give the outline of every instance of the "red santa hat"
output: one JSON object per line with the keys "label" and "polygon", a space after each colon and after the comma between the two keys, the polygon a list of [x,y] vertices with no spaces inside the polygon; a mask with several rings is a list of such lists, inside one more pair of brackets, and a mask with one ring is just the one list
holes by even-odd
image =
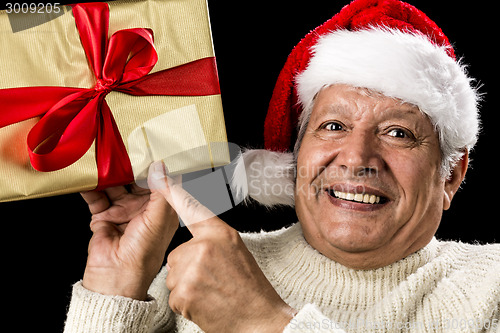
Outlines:
{"label": "red santa hat", "polygon": [[355,0],[341,10],[338,14],[306,35],[291,52],[278,78],[270,103],[264,127],[265,150],[247,150],[243,155],[245,161],[248,185],[244,190],[253,198],[267,206],[278,204],[294,205],[293,188],[295,177],[292,151],[297,137],[297,126],[302,112],[311,107],[315,96],[323,87],[338,83],[370,89],[415,105],[430,118],[438,133],[443,157],[442,175],[446,175],[463,154],[464,149],[471,150],[476,141],[479,128],[477,105],[479,98],[463,65],[457,60],[451,44],[440,28],[421,11],[409,4],[396,0]]}

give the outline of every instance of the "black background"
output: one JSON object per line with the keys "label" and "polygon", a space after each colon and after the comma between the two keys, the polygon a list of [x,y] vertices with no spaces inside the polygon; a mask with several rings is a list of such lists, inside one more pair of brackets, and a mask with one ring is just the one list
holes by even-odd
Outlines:
{"label": "black background", "polygon": [[[82,277],[85,265],[87,246],[91,235],[88,225],[91,216],[79,194],[0,204],[2,229],[1,251],[3,298],[6,308],[4,324],[16,331],[25,332],[32,331],[61,332],[70,298],[71,285]],[[243,147],[262,148],[263,142],[262,135],[264,118],[275,81],[291,49],[305,34],[337,13],[349,1],[296,1],[284,0],[264,1],[259,0],[249,1],[208,0],[228,136],[228,140]],[[445,212],[437,234],[438,238],[482,243],[500,241],[497,212],[499,198],[496,194],[497,166],[498,108],[495,102],[498,89],[497,48],[498,30],[493,2],[480,1],[468,2],[446,0],[434,1],[410,0],[411,3],[423,11],[440,26],[454,44],[457,55],[464,58],[464,62],[470,65],[469,72],[482,86],[481,91],[486,94],[481,108],[483,128],[477,147],[471,155],[472,165],[462,189],[455,197],[450,211]],[[295,222],[295,213],[289,209],[267,210],[257,206],[239,207],[221,215],[224,220],[239,230],[274,229]],[[183,228],[178,231],[172,248],[188,238],[189,233]]]}

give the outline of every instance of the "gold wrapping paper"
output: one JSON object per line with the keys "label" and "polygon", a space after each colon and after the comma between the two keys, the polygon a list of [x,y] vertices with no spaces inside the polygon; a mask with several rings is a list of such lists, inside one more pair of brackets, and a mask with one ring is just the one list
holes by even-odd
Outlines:
{"label": "gold wrapping paper", "polygon": [[[0,89],[5,88],[36,86],[59,86],[89,88],[95,86],[95,78],[89,67],[79,36],[71,10],[65,6],[61,6],[66,13],[53,20],[29,29],[13,33],[6,12],[0,12]],[[210,160],[208,167],[229,164],[229,154],[221,143],[227,142],[220,95],[197,97],[173,96],[133,96],[118,92],[111,92],[105,98],[112,111],[126,147],[130,154],[130,144],[135,144],[134,135],[141,131],[146,142],[148,137],[147,131],[169,133],[164,137],[175,142],[161,144],[174,147],[179,144],[186,149],[205,151]],[[129,28],[151,28],[154,33],[155,47],[160,58],[151,73],[166,69],[199,59],[214,56],[207,5],[205,0],[165,0],[127,1],[109,2],[110,11],[109,36],[118,30]],[[79,160],[69,167],[53,172],[40,172],[33,169],[30,163],[26,145],[26,135],[38,119],[31,119],[0,129],[0,201],[7,201],[64,194],[94,189],[97,184],[97,171],[94,146]],[[206,168],[208,163],[184,158],[168,166],[170,171],[178,173]],[[169,112],[177,112],[184,109],[189,110],[183,121],[184,126],[176,126],[180,121],[155,121],[173,117],[163,117]],[[138,161],[131,157],[134,173],[140,173],[145,163],[144,159]],[[144,128],[143,124],[156,124],[163,126],[152,130]]]}

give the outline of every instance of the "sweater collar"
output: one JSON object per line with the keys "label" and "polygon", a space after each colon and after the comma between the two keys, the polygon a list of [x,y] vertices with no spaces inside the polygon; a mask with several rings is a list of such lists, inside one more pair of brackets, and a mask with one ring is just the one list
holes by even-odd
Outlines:
{"label": "sweater collar", "polygon": [[[371,270],[355,270],[342,265],[324,256],[306,242],[299,222],[292,226],[277,233],[267,245],[272,248],[262,249],[274,254],[267,264],[272,282],[278,286],[290,286],[286,282],[292,279],[294,283],[303,286],[302,289],[312,293],[325,291],[333,288],[342,289],[342,294],[350,294],[348,288],[359,288],[364,287],[367,299],[379,298],[375,294],[379,293],[382,295],[392,291],[400,284],[411,277],[417,270],[431,262],[436,256],[438,248],[438,242],[434,237],[427,246],[403,259],[384,267]],[[293,293],[292,289],[297,291],[296,285],[287,292]],[[283,290],[284,295],[285,299],[287,290]]]}
{"label": "sweater collar", "polygon": [[435,237],[424,247],[416,252],[402,259],[387,266],[370,270],[360,270],[352,269],[338,263],[323,255],[311,246],[306,240],[302,232],[302,228],[299,221],[286,230],[284,235],[281,239],[285,242],[282,247],[282,259],[286,260],[300,261],[312,259],[322,266],[332,271],[352,272],[361,277],[365,275],[371,276],[374,275],[382,277],[386,271],[392,271],[396,270],[402,273],[402,277],[410,275],[419,268],[428,263],[436,256],[438,242]]}

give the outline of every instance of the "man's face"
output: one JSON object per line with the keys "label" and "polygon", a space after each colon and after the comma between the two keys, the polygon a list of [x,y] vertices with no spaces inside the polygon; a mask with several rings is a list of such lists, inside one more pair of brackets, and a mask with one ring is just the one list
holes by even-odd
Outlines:
{"label": "man's face", "polygon": [[438,138],[429,119],[414,106],[384,96],[368,94],[366,90],[342,85],[336,85],[323,89],[318,95],[297,157],[296,210],[307,240],[312,246],[326,256],[352,268],[367,269],[381,267],[403,258],[428,244],[438,228],[443,209],[448,207],[446,191],[449,182],[440,176],[441,155]]}

